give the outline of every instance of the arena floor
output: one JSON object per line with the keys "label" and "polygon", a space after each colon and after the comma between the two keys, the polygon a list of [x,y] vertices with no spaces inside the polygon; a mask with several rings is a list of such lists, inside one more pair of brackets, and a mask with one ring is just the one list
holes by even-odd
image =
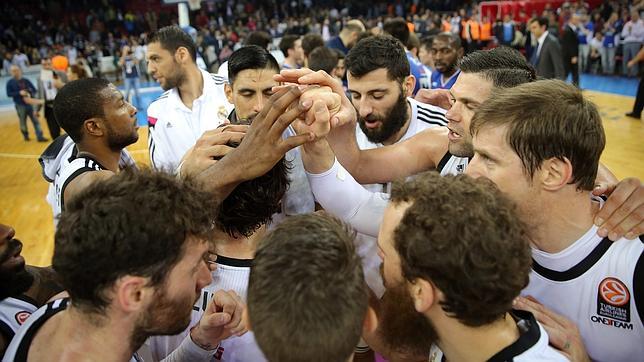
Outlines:
{"label": "arena floor", "polygon": [[[23,254],[29,264],[44,266],[50,264],[53,251],[53,222],[51,209],[45,200],[48,185],[42,176],[37,158],[46,147],[47,143],[24,142],[19,131],[17,115],[12,111],[0,113],[0,134],[2,138],[0,145],[0,198],[5,206],[0,209],[0,223],[11,225],[16,229],[16,237],[24,243]],[[644,180],[644,126],[642,121],[625,117],[624,114],[632,109],[634,97],[589,91],[584,92],[599,106],[607,136],[607,146],[601,160],[620,178],[634,176]],[[141,127],[139,141],[129,149],[139,164],[149,165],[147,149],[147,127]],[[43,119],[41,123],[47,136],[46,123]]]}

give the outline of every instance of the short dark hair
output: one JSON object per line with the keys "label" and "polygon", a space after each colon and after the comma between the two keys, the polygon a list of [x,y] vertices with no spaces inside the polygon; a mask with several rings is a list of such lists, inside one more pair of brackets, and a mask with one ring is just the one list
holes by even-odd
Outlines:
{"label": "short dark hair", "polygon": [[538,22],[539,26],[541,27],[545,26],[547,28],[549,24],[549,21],[547,17],[534,17],[536,18],[532,18],[529,22],[529,24],[532,24],[534,22]]}
{"label": "short dark hair", "polygon": [[104,106],[107,100],[101,93],[104,89],[108,88],[110,84],[107,80],[99,78],[84,78],[67,83],[59,90],[54,100],[54,113],[58,123],[76,144],[83,139],[83,125],[86,120],[96,117],[104,117]]}
{"label": "short dark hair", "polygon": [[456,50],[460,49],[462,48],[462,44],[461,40],[459,36],[453,33],[449,32],[441,32],[434,37],[434,40],[439,40],[446,41],[449,45],[451,47]]}
{"label": "short dark hair", "polygon": [[68,202],[60,217],[55,236],[55,246],[52,265],[59,276],[64,289],[69,292],[74,306],[90,313],[101,314],[110,303],[107,293],[117,279],[126,275],[148,277],[153,287],[163,283],[172,268],[182,257],[189,237],[211,240],[214,227],[213,223],[218,205],[213,195],[204,191],[193,180],[181,181],[172,175],[144,170],[126,170],[110,178],[93,183]]}
{"label": "short dark hair", "polygon": [[279,65],[275,59],[267,50],[256,45],[249,45],[241,48],[232,53],[228,60],[228,75],[229,83],[232,84],[239,73],[244,70],[251,69],[273,69],[277,72],[281,71]]}
{"label": "short dark hair", "polygon": [[530,179],[541,166],[543,162],[551,158],[568,159],[573,167],[572,182],[576,184],[578,189],[588,191],[592,190],[594,186],[601,154],[605,146],[605,136],[600,115],[595,105],[583,96],[580,90],[574,86],[559,80],[541,80],[534,82],[520,85],[516,87],[499,90],[479,107],[473,117],[470,128],[472,134],[476,135],[482,128],[491,127],[507,126],[507,141],[522,162],[525,173]]}
{"label": "short dark hair", "polygon": [[173,54],[181,47],[185,47],[191,56],[192,60],[196,62],[196,56],[197,52],[195,43],[189,35],[177,26],[166,26],[150,34],[148,38],[148,44],[152,43],[159,42],[162,47]]}
{"label": "short dark hair", "polygon": [[330,74],[337,65],[338,61],[338,56],[336,52],[329,48],[324,46],[315,48],[311,53],[308,66],[311,70],[315,71],[322,70]]}
{"label": "short dark hair", "polygon": [[399,40],[402,44],[406,45],[408,43],[409,37],[410,32],[406,21],[402,18],[398,17],[399,18],[395,18],[386,20],[383,26],[383,31],[388,34]]}
{"label": "short dark hair", "polygon": [[433,35],[431,36],[425,36],[420,39],[420,47],[424,47],[428,49],[429,50],[431,50],[433,42],[433,41],[435,38],[435,36]]}
{"label": "short dark hair", "polygon": [[304,56],[308,59],[312,51],[316,48],[325,45],[323,38],[318,34],[314,33],[310,33],[302,36],[302,45]]}
{"label": "short dark hair", "polygon": [[531,266],[531,253],[525,227],[516,214],[514,204],[487,179],[474,179],[466,175],[450,176],[443,177],[433,171],[419,175],[409,182],[396,182],[392,188],[391,203],[411,202],[394,233],[394,244],[400,257],[403,277],[410,282],[418,278],[433,282],[445,296],[440,305],[444,311],[468,326],[482,326],[497,320],[511,310],[513,301],[528,283]]}
{"label": "short dark hair", "polygon": [[295,41],[299,39],[301,37],[298,35],[292,35],[288,34],[290,35],[284,35],[281,40],[279,46],[280,49],[285,57],[288,57],[288,49],[293,49]]}
{"label": "short dark hair", "polygon": [[267,49],[269,44],[273,41],[271,35],[264,31],[256,31],[250,33],[246,39],[244,43],[245,46],[256,45],[262,48]]}
{"label": "short dark hair", "polygon": [[355,250],[353,242],[355,234],[338,220],[326,215],[310,214],[289,217],[259,243],[251,270],[248,288],[248,313],[258,344],[269,361],[345,361],[350,357],[360,337],[368,303],[368,296],[360,259]]}
{"label": "short dark hair", "polygon": [[359,78],[375,70],[382,68],[387,69],[387,73],[389,80],[395,80],[402,82],[410,73],[410,66],[406,54],[398,40],[388,35],[379,35],[366,38],[358,42],[349,52],[346,58],[346,65],[347,69],[352,76]]}
{"label": "short dark hair", "polygon": [[[217,228],[235,238],[242,237],[249,237],[263,225],[270,223],[274,214],[281,211],[281,201],[290,184],[289,173],[292,164],[284,157],[265,174],[256,178],[240,183],[222,202],[216,221]],[[232,147],[238,147],[237,143],[228,143]]]}
{"label": "short dark hair", "polygon": [[490,50],[481,50],[470,53],[460,60],[459,65],[461,72],[466,73],[475,73],[492,82],[494,87],[503,88],[513,87],[522,84],[535,81],[537,79],[535,69],[528,63],[523,55],[516,50],[505,46],[501,46]]}

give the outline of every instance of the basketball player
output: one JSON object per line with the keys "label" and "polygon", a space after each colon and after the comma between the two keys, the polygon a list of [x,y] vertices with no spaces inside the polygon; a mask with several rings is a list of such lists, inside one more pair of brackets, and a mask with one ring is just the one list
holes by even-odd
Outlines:
{"label": "basketball player", "polygon": [[566,361],[564,357],[548,345],[548,335],[531,313],[512,310],[513,301],[528,283],[530,267],[530,249],[524,226],[514,211],[514,204],[489,182],[473,179],[464,175],[442,177],[435,171],[416,176],[412,182],[394,184],[390,203],[386,209],[378,240],[386,291],[379,312],[378,333],[392,351],[418,356],[419,360],[442,361]]}
{"label": "basketball player", "polygon": [[43,154],[40,159],[46,181],[52,182],[48,196],[48,200],[52,206],[55,220],[65,207],[65,203],[80,190],[96,180],[108,177],[118,172],[122,167],[134,165],[134,161],[123,151],[125,147],[136,142],[138,138],[136,119],[136,109],[126,101],[120,91],[106,80],[97,78],[87,78],[68,83],[59,90],[54,102],[54,108],[57,120],[69,137],[58,138]]}
{"label": "basketball player", "polygon": [[[216,241],[213,246],[217,256],[217,268],[212,272],[213,282],[203,288],[200,298],[193,307],[192,324],[196,324],[206,311],[209,301],[218,290],[233,290],[239,295],[242,301],[246,301],[248,281],[257,243],[265,235],[274,215],[281,209],[282,199],[289,185],[288,170],[289,166],[286,160],[282,159],[266,174],[255,179],[240,183],[222,203],[216,219],[216,229],[213,233]],[[256,342],[252,333],[247,333],[242,336],[234,336],[222,342],[214,358],[215,361],[266,361]],[[189,329],[178,335],[167,337],[155,337],[147,340],[155,360],[163,358],[179,346],[184,337],[188,335]],[[231,57],[230,65],[235,65],[235,60]]]}
{"label": "basketball player", "polygon": [[353,352],[363,330],[372,330],[375,326],[375,315],[368,307],[368,296],[360,261],[353,244],[354,235],[343,224],[327,215],[309,214],[290,217],[278,226],[259,243],[251,271],[248,289],[248,315],[257,341],[268,361],[292,362],[299,361],[353,361]]}
{"label": "basketball player", "polygon": [[[599,160],[605,144],[605,137],[600,116],[596,107],[575,87],[560,81],[550,80],[527,84],[497,92],[478,109],[472,120],[471,126],[474,156],[466,172],[473,176],[490,178],[507,195],[517,203],[520,215],[529,227],[528,231],[533,248],[533,266],[529,284],[522,294],[531,296],[548,308],[574,322],[578,327],[590,359],[597,361],[635,360],[644,354],[644,262],[644,237],[629,240],[623,238],[614,243],[597,235],[598,227],[593,224],[593,217],[605,202],[601,199],[591,199],[587,196],[593,189]],[[564,351],[571,346],[569,340],[563,347]]]}
{"label": "basketball player", "polygon": [[0,355],[1,357],[17,331],[27,318],[48,300],[63,289],[55,282],[55,273],[49,268],[43,268],[32,266],[25,266],[25,259],[20,255],[22,248],[22,244],[19,239],[14,239],[15,232],[12,227],[0,223]]}
{"label": "basketball player", "polygon": [[[415,78],[409,73],[409,64],[406,60],[405,52],[395,38],[384,35],[367,38],[357,44],[350,51],[346,59],[348,86],[353,104],[356,109],[359,127],[356,131],[357,141],[359,149],[371,149],[403,141],[426,129],[446,125],[445,110],[434,106],[422,104],[411,98]],[[382,191],[382,186],[375,185],[367,188],[373,191]]]}
{"label": "basketball player", "polygon": [[151,163],[155,169],[164,169],[171,172],[176,172],[183,157],[205,131],[212,130],[226,121],[233,106],[226,100],[224,89],[225,78],[199,69],[196,63],[196,47],[190,36],[177,26],[167,26],[149,35],[147,52],[148,70],[165,91],[162,95],[150,104],[147,109],[149,132],[148,143]]}
{"label": "basketball player", "polygon": [[[56,234],[53,267],[71,298],[54,301],[36,311],[15,336],[4,357],[4,361],[40,361],[108,358],[119,361],[140,361],[135,352],[148,336],[178,333],[187,327],[193,303],[199,297],[201,288],[210,283],[213,259],[209,250],[217,204],[210,195],[192,182],[183,182],[163,173],[129,170],[90,185],[68,203],[61,217]],[[199,324],[190,331],[190,335],[169,360],[206,361],[213,357],[219,342],[229,336],[243,331],[245,327],[241,317],[244,308],[235,293],[219,292]]]}
{"label": "basketball player", "polygon": [[[348,222],[359,232],[375,236],[386,204],[386,196],[365,192],[355,181],[362,183],[378,183],[412,175],[430,169],[437,169],[442,175],[463,173],[472,154],[469,124],[475,110],[488,99],[490,92],[496,89],[510,87],[536,80],[534,70],[519,52],[503,47],[491,50],[474,52],[463,58],[460,64],[461,74],[450,91],[452,98],[452,106],[446,115],[449,122],[444,135],[433,134],[434,129],[424,131],[406,141],[382,148],[360,151],[354,141],[352,120],[356,117],[347,98],[343,96],[341,110],[332,121],[334,128],[327,139],[332,149],[323,141],[310,143],[305,148],[311,155],[303,157],[313,191],[318,202],[328,211]],[[602,236],[609,235],[613,241],[627,233],[632,237],[644,231],[644,222],[638,210],[644,207],[644,187],[639,180],[632,178],[626,179],[616,184],[614,177],[605,167],[601,167],[597,182],[602,185],[592,191],[596,194],[610,194],[605,207],[596,216],[596,223],[602,227],[598,230]],[[288,70],[281,73],[277,80],[307,84],[321,84],[331,87],[335,93],[341,95],[339,88],[333,83],[331,77],[322,72],[312,73],[306,70]],[[334,153],[340,163],[334,163]]]}

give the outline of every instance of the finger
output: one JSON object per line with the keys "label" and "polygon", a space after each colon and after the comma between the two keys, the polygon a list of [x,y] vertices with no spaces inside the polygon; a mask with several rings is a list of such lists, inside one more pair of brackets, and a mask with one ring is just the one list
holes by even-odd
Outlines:
{"label": "finger", "polygon": [[[631,240],[636,238],[639,236],[644,234],[644,220],[637,225],[628,229],[629,231],[625,234],[624,238]],[[642,215],[641,212],[640,215]]]}
{"label": "finger", "polygon": [[565,351],[569,350],[570,346],[570,342],[566,333],[560,329],[551,327],[552,326],[542,324],[548,335],[550,344],[554,346],[556,349],[560,350]]}
{"label": "finger", "polygon": [[220,327],[226,325],[231,319],[231,315],[227,313],[219,312],[217,313],[213,313],[209,315],[205,315],[202,319],[202,323],[207,327]]}
{"label": "finger", "polygon": [[[264,109],[268,109],[262,121],[266,123],[266,127],[272,130],[276,122],[277,121],[288,113],[290,115],[294,114],[293,119],[290,119],[291,123],[295,117],[304,111],[300,107],[298,99],[302,92],[296,87],[289,87],[285,93],[272,96],[269,100],[268,104]],[[287,111],[288,107],[292,105],[297,105],[296,107],[292,107],[290,111]],[[284,127],[280,133],[281,134],[286,127]],[[257,116],[255,120],[257,122]],[[282,122],[284,122],[283,118]],[[290,124],[290,122],[286,125]]]}
{"label": "finger", "polygon": [[287,111],[278,116],[276,120],[270,129],[271,139],[275,139],[282,136],[283,133],[290,124],[294,121],[304,112],[308,110],[312,106],[313,102],[311,100],[307,100],[302,103],[297,102],[293,102],[292,107]]}
{"label": "finger", "polygon": [[279,74],[273,76],[274,80],[281,82],[287,82],[298,83],[298,79],[306,74],[313,73],[313,71],[307,68],[300,68],[302,69],[297,69],[281,70]]}
{"label": "finger", "polygon": [[[631,196],[620,205],[601,226],[598,232],[600,236],[604,237],[608,236],[610,240],[615,241],[622,237],[632,227],[638,224],[642,221],[642,215],[644,215],[644,205],[642,205],[640,200],[636,200],[634,196]],[[628,229],[624,228],[628,225]]]}
{"label": "finger", "polygon": [[309,132],[299,135],[291,136],[282,141],[279,145],[279,152],[285,153],[297,147],[302,145],[315,139],[315,134],[311,132]]}
{"label": "finger", "polygon": [[316,101],[313,106],[313,111],[316,125],[315,129],[316,137],[324,137],[329,132],[330,128],[330,115],[325,103],[322,101]]}
{"label": "finger", "polygon": [[554,328],[561,328],[561,325],[554,320],[543,305],[534,302],[528,299],[519,297],[515,299],[513,307],[520,310],[524,310],[532,313],[539,322],[543,325],[547,325]]}
{"label": "finger", "polygon": [[216,162],[215,158],[220,158],[226,155],[236,149],[233,147],[222,145],[216,145],[214,146],[207,147],[199,150],[199,154],[200,158],[205,159],[209,159],[213,161],[211,162]]}
{"label": "finger", "polygon": [[249,126],[247,125],[237,124],[233,124],[227,123],[229,124],[224,124],[213,130],[207,131],[203,133],[205,134],[209,134],[220,133],[229,131],[236,132],[247,132]]}
{"label": "finger", "polygon": [[[642,189],[642,184],[637,178],[627,178],[618,183],[599,212],[595,215],[594,224],[600,227],[600,237],[602,234],[602,228],[605,233],[603,237],[607,236],[608,229],[604,229],[604,223],[612,218],[611,222],[615,223],[615,219],[620,216],[613,218],[613,215],[631,196],[635,192]],[[627,215],[621,215],[620,221]],[[624,213],[623,209],[620,213]]]}
{"label": "finger", "polygon": [[228,131],[220,133],[212,134],[203,136],[198,140],[194,147],[198,148],[209,147],[215,145],[225,145],[231,142],[235,142],[239,143],[243,139],[246,134],[245,132],[237,132]]}
{"label": "finger", "polygon": [[609,195],[614,189],[615,188],[609,188],[609,185],[602,183],[598,183],[600,184],[595,185],[591,193],[595,196]]}

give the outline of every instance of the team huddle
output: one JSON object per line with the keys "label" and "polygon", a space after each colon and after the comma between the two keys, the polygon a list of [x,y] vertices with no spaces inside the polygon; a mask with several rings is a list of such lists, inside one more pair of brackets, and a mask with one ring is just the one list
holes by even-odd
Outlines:
{"label": "team huddle", "polygon": [[346,56],[347,85],[322,70],[283,69],[265,48],[249,44],[235,51],[228,60],[227,78],[198,69],[194,41],[178,27],[164,27],[148,37],[148,70],[166,91],[148,107],[150,168],[138,167],[125,148],[138,140],[137,111],[106,79],[90,78],[68,82],[56,95],[53,112],[66,134],[53,141],[40,158],[56,226],[53,268],[26,266],[13,228],[0,224],[0,345],[5,361],[345,361],[374,360],[375,353],[389,361],[637,361],[644,355],[644,188],[636,178],[619,181],[599,161],[606,142],[599,111],[576,87],[557,80],[537,80],[534,69],[519,52],[505,47],[470,53],[461,59],[452,88],[435,93],[440,100],[428,105],[412,98],[417,84],[401,42],[388,35],[370,36],[354,43]]}

